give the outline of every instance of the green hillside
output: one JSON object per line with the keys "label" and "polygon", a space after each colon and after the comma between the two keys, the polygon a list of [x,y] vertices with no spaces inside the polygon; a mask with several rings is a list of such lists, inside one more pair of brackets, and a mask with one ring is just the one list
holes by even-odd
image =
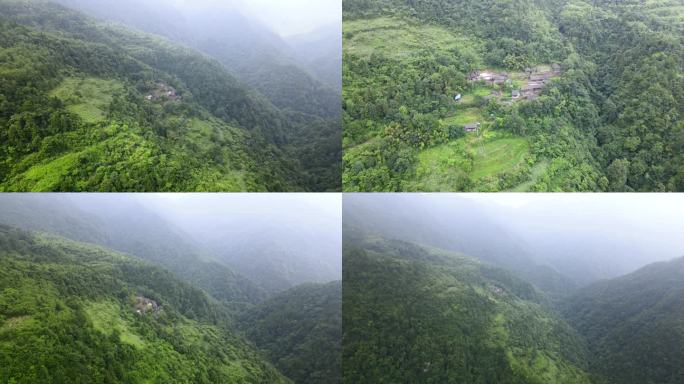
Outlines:
{"label": "green hillside", "polygon": [[605,383],[633,384],[644,383],[672,384],[681,382],[684,375],[684,350],[681,346],[684,342],[684,259],[680,258],[672,261],[652,264],[626,276],[592,285],[581,291],[565,303],[563,312],[568,320],[588,341],[590,353],[590,370],[605,378]]}
{"label": "green hillside", "polygon": [[412,244],[375,238],[355,239],[351,236],[345,244],[343,279],[343,383],[544,383],[590,383],[586,370],[586,351],[582,340],[565,322],[546,306],[546,298],[531,285],[502,270],[468,257],[435,249],[422,248]]}
{"label": "green hillside", "polygon": [[[510,1],[388,0],[344,0],[343,54],[344,191],[684,191],[684,128],[681,123],[684,101],[682,5],[670,0],[607,2],[589,2],[581,0]],[[477,131],[465,132],[465,126],[480,123]],[[480,74],[503,76],[499,82]],[[522,96],[514,98],[514,91],[520,91]]]}
{"label": "green hillside", "polygon": [[37,0],[26,1],[2,0],[0,4],[0,53],[0,139],[4,144],[0,149],[0,189],[6,191],[246,191],[339,190],[338,153],[331,144],[340,128],[325,120],[278,109],[260,96],[238,83],[222,65],[190,50],[156,37],[97,23],[86,17],[50,2]]}
{"label": "green hillside", "polygon": [[289,383],[246,342],[228,328],[230,319],[206,294],[179,281],[168,272],[125,255],[52,236],[25,232],[6,226],[0,226],[0,360],[0,383],[198,383]]}
{"label": "green hillside", "polygon": [[248,338],[263,350],[276,367],[285,375],[298,384],[335,384],[341,382],[341,359],[342,315],[341,311],[342,289],[341,281],[325,284],[309,284],[296,287],[277,295],[247,311],[238,317],[238,322]]}
{"label": "green hillside", "polygon": [[[235,307],[258,303],[266,298],[265,290],[250,280],[238,274],[229,268],[206,257],[188,237],[168,222],[143,206],[132,201],[130,195],[113,195],[104,200],[94,197],[90,200],[82,196],[71,199],[60,194],[8,194],[0,199],[0,223],[17,227],[25,230],[47,232],[73,240],[103,246],[113,250],[130,254],[156,264],[165,268],[187,282],[204,290],[216,299]],[[84,206],[91,210],[87,212],[83,210]]]}

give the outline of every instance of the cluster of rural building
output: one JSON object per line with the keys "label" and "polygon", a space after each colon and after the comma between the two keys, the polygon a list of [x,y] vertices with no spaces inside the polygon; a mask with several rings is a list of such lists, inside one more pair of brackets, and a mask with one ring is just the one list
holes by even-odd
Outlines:
{"label": "cluster of rural building", "polygon": [[[534,100],[540,95],[543,89],[553,77],[560,76],[561,68],[559,64],[553,63],[550,70],[540,71],[536,68],[525,68],[526,77],[522,88],[511,90],[511,102],[519,100]],[[483,82],[489,85],[494,86],[512,85],[513,81],[507,72],[483,71],[478,70],[470,74],[468,80],[472,82]],[[475,122],[470,124],[466,124],[464,127],[465,132],[475,132],[479,130],[480,122]],[[490,99],[494,97],[499,98],[504,95],[499,91],[493,90],[491,95],[485,98]],[[456,102],[460,102],[462,98],[462,94],[457,94],[454,98]]]}
{"label": "cluster of rural building", "polygon": [[163,82],[159,82],[155,84],[155,88],[145,98],[150,101],[156,101],[160,100],[164,98],[170,101],[177,101],[182,99],[175,88]]}
{"label": "cluster of rural building", "polygon": [[136,302],[135,306],[137,314],[141,314],[153,313],[158,312],[161,308],[156,301],[150,299],[142,296],[136,296]]}

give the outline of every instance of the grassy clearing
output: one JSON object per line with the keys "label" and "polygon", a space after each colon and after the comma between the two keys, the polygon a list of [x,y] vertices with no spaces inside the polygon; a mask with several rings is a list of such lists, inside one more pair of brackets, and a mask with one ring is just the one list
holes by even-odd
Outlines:
{"label": "grassy clearing", "polygon": [[486,177],[494,177],[523,163],[529,151],[529,144],[524,138],[508,137],[498,138],[496,132],[484,130],[480,137],[472,135],[438,146],[420,152],[417,157],[416,173],[413,179],[405,183],[404,187],[409,191],[457,191],[467,189],[469,182],[473,182]]}
{"label": "grassy clearing", "polygon": [[446,126],[450,126],[455,125],[462,126],[464,125],[478,122],[483,123],[485,122],[485,118],[482,114],[481,109],[477,108],[457,108],[457,109],[454,115],[449,117],[442,120],[442,124]]}
{"label": "grassy clearing", "polygon": [[62,176],[68,173],[69,170],[76,167],[80,153],[70,153],[44,164],[39,164],[32,167],[23,174],[20,178],[28,191],[35,192],[47,192],[54,191],[58,187]]}
{"label": "grassy clearing", "polygon": [[121,341],[141,349],[145,345],[141,337],[133,333],[130,329],[128,321],[122,317],[121,309],[116,303],[105,301],[106,302],[90,303],[86,308],[86,312],[96,330],[110,336],[115,330],[119,331]]}
{"label": "grassy clearing", "polygon": [[367,20],[357,20],[345,22],[343,27],[344,39],[344,52],[368,59],[373,53],[379,53],[387,57],[398,59],[409,57],[416,53],[427,49],[433,52],[448,52],[458,48],[471,47],[475,44],[466,37],[457,35],[446,29],[440,27],[422,24],[414,24],[402,19],[396,18],[385,17]]}
{"label": "grassy clearing", "polygon": [[13,330],[19,327],[26,322],[32,318],[29,316],[17,316],[19,317],[14,317],[8,318],[0,328],[5,328],[11,330]]}
{"label": "grassy clearing", "polygon": [[494,176],[507,170],[513,168],[522,163],[529,152],[529,144],[525,139],[519,138],[505,138],[486,143],[481,147],[475,148],[474,164],[473,171],[470,177],[474,180],[489,176]]}
{"label": "grassy clearing", "polygon": [[432,191],[436,192],[462,190],[465,186],[468,179],[468,174],[472,166],[472,161],[468,157],[466,149],[465,139],[459,139],[449,143],[425,150],[418,154],[418,162],[416,168],[416,173],[414,179],[407,182],[404,188],[408,191]]}
{"label": "grassy clearing", "polygon": [[78,115],[87,123],[97,123],[103,121],[105,118],[114,94],[123,90],[123,84],[116,80],[108,80],[91,77],[80,78],[78,77],[71,77],[66,79],[55,89],[49,95],[58,98],[66,104],[69,111]]}

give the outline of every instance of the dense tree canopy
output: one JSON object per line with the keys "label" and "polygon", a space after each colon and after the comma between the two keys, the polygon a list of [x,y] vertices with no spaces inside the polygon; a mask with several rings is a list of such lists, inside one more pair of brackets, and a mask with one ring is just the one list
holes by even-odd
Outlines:
{"label": "dense tree canopy", "polygon": [[0,226],[0,351],[0,383],[144,383],[148,382],[193,383],[233,382],[238,383],[286,383],[290,382],[263,360],[255,349],[229,329],[230,317],[203,292],[178,280],[170,273],[141,261],[103,249],[47,235],[35,235],[6,226]]}
{"label": "dense tree canopy", "polygon": [[349,239],[345,246],[344,262],[343,317],[344,326],[343,347],[343,383],[436,383],[455,382],[478,383],[591,383],[585,370],[587,357],[583,342],[573,330],[550,309],[543,304],[544,297],[529,284],[500,269],[485,265],[471,258],[434,249],[428,250],[413,244],[373,238],[369,239]]}
{"label": "dense tree canopy", "polygon": [[296,287],[273,297],[240,315],[238,321],[246,336],[265,352],[277,368],[296,383],[305,384],[336,384],[341,382],[341,354],[342,322],[341,306],[342,292],[341,281],[325,284],[309,284]]}
{"label": "dense tree canopy", "polygon": [[237,82],[222,65],[199,54],[150,35],[135,33],[120,27],[104,27],[75,12],[48,2],[3,0],[0,4],[0,48],[5,59],[0,67],[0,139],[3,143],[0,154],[0,188],[7,191],[244,191],[339,190],[339,125],[332,120],[291,111],[281,111],[260,96]]}
{"label": "dense tree canopy", "polygon": [[[682,191],[682,158],[684,137],[681,119],[684,97],[682,29],[682,5],[672,0],[655,0],[646,2],[516,1],[385,0],[381,1],[350,0],[344,2],[345,29],[344,34],[344,189],[350,191],[444,190],[623,191]],[[561,64],[562,74],[546,85],[540,96],[528,101],[513,101],[510,95],[525,71],[553,63]],[[496,86],[468,80],[473,71],[487,68],[508,72],[514,82]],[[478,135],[462,134],[465,123],[483,122]],[[465,95],[458,103],[453,100],[456,94]]]}
{"label": "dense tree canopy", "polygon": [[605,379],[605,383],[622,383],[626,384],[651,383],[672,384],[681,382],[683,375],[684,351],[681,347],[684,337],[684,259],[680,258],[669,262],[652,264],[626,276],[592,285],[579,292],[564,304],[563,311],[567,319],[586,338],[591,352],[590,369]]}

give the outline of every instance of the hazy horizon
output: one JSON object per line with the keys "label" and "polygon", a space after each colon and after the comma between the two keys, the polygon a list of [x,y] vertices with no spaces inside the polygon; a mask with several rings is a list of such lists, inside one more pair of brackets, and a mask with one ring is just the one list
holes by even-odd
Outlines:
{"label": "hazy horizon", "polygon": [[285,2],[281,0],[202,0],[198,1],[192,0],[176,0],[175,4],[181,9],[225,7],[229,9],[237,9],[247,16],[255,19],[267,26],[274,32],[284,38],[312,32],[320,28],[332,25],[341,25],[342,15],[341,0],[289,0]]}
{"label": "hazy horizon", "polygon": [[[434,237],[438,232],[444,237],[451,237],[452,245],[462,244],[466,249],[516,245],[510,258],[526,254],[541,264],[548,264],[582,284],[602,279],[615,277],[630,273],[650,263],[684,257],[684,243],[681,238],[684,228],[684,196],[673,194],[428,194],[382,195],[366,196],[345,196],[345,212],[348,200],[353,208],[351,214],[368,215],[367,220],[377,226],[390,225],[394,233],[412,234],[417,232]],[[399,210],[404,211],[401,217],[394,214]],[[363,204],[356,209],[355,202]]]}

